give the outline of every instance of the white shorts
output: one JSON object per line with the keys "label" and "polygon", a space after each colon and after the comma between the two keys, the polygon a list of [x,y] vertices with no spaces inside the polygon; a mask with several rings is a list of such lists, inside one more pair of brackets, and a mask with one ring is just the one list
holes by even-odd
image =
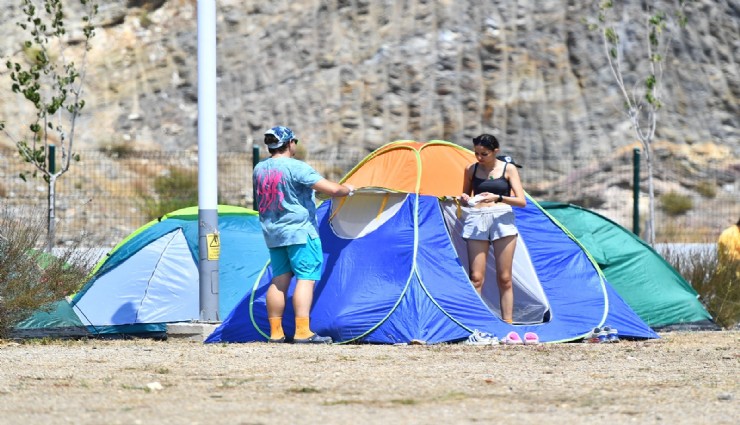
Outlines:
{"label": "white shorts", "polygon": [[480,208],[464,208],[465,214],[462,236],[465,239],[493,241],[507,236],[518,235],[518,230],[515,224],[515,217],[511,205],[495,205],[495,206]]}

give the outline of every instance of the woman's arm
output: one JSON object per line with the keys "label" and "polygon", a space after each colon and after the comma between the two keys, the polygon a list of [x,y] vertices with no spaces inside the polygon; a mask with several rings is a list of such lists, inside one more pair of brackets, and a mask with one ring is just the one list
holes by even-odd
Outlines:
{"label": "woman's arm", "polygon": [[472,192],[472,178],[473,176],[474,164],[471,164],[466,167],[464,174],[464,180],[462,190],[461,200],[466,203],[470,197],[470,193]]}
{"label": "woman's arm", "polygon": [[512,206],[521,207],[526,207],[526,200],[517,167],[511,166],[513,167],[507,167],[506,173],[506,177],[510,183],[512,196],[504,196],[501,201]]}

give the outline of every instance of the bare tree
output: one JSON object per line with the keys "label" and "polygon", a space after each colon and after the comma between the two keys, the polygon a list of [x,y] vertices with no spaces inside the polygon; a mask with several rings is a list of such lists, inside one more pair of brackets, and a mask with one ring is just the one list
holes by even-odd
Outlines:
{"label": "bare tree", "polygon": [[[603,47],[611,72],[624,100],[624,109],[643,148],[647,165],[649,204],[649,216],[646,228],[648,243],[653,246],[655,242],[655,202],[653,176],[654,164],[653,143],[658,122],[658,113],[662,106],[664,70],[670,45],[677,32],[684,28],[687,22],[685,11],[688,0],[661,3],[663,7],[656,7],[656,2],[646,0],[643,4],[644,14],[638,18],[643,24],[644,33],[636,35],[642,39],[645,48],[635,52],[627,52],[626,27],[633,19],[619,19],[615,9],[627,7],[620,2],[605,0],[600,4],[597,22],[589,24],[591,29],[600,31]],[[638,57],[636,70],[630,72],[625,65],[625,55],[631,53]]]}
{"label": "bare tree", "polygon": [[[56,180],[68,171],[72,160],[79,161],[79,155],[74,152],[75,124],[84,106],[83,93],[87,57],[95,31],[93,20],[98,11],[98,4],[92,0],[82,0],[81,34],[71,35],[66,30],[67,17],[63,8],[63,0],[21,0],[23,16],[16,24],[30,37],[22,45],[22,55],[26,60],[9,60],[5,63],[11,73],[13,92],[21,95],[34,106],[35,115],[27,129],[27,136],[17,139],[9,132],[5,121],[0,121],[0,128],[15,144],[22,159],[34,167],[32,172],[21,173],[20,177],[25,180],[29,173],[35,178],[40,174],[48,185],[47,249],[51,250],[55,237],[55,190]],[[58,145],[62,157],[58,170],[50,168],[51,154]],[[81,45],[81,51],[79,65],[66,55],[71,53],[70,43]]]}

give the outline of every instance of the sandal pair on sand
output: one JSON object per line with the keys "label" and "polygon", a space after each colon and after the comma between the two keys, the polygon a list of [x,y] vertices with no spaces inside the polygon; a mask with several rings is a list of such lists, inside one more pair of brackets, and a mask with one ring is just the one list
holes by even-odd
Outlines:
{"label": "sandal pair on sand", "polygon": [[617,329],[610,326],[604,326],[603,328],[597,327],[593,328],[584,338],[583,342],[588,343],[616,343],[620,341]]}
{"label": "sandal pair on sand", "polygon": [[540,343],[539,338],[537,334],[533,332],[525,332],[523,340],[517,332],[511,331],[502,341],[503,344],[512,345],[536,345]]}
{"label": "sandal pair on sand", "polygon": [[539,344],[539,338],[537,334],[533,332],[526,332],[523,340],[519,335],[519,334],[513,331],[508,333],[505,338],[500,340],[496,337],[488,333],[475,330],[473,332],[464,343],[467,345],[498,345],[499,343],[507,345],[534,345]]}

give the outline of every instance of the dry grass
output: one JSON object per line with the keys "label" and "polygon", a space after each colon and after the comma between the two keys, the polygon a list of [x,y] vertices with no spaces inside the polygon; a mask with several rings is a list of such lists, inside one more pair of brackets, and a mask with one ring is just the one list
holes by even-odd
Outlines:
{"label": "dry grass", "polygon": [[45,242],[45,219],[40,211],[29,212],[19,216],[6,206],[0,210],[0,337],[6,336],[15,324],[30,316],[33,312],[46,307],[81,287],[89,274],[92,255],[92,250],[79,248],[77,243],[68,247],[57,257],[40,251]]}
{"label": "dry grass", "polygon": [[732,328],[740,324],[740,262],[735,262],[723,265],[719,263],[716,247],[711,246],[689,252],[681,251],[667,247],[662,250],[661,254],[691,285],[699,295],[702,302],[717,324],[726,328]]}

